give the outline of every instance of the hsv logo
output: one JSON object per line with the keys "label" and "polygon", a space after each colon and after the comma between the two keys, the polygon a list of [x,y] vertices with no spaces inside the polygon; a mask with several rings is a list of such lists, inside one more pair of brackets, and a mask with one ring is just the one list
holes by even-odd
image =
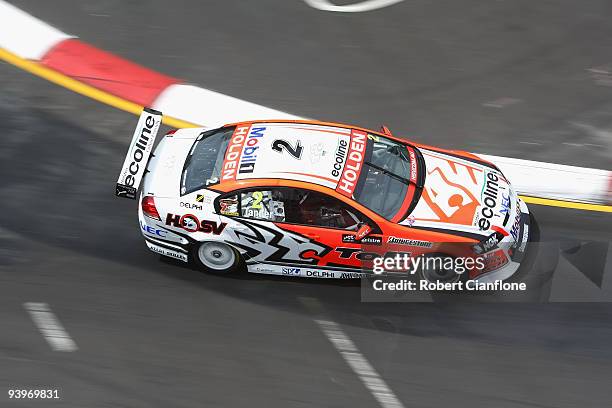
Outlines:
{"label": "hsv logo", "polygon": [[472,225],[477,208],[479,204],[478,200],[471,191],[480,190],[477,178],[481,176],[482,170],[467,164],[460,163],[450,159],[443,159],[429,154],[427,163],[428,171],[427,181],[422,195],[424,203],[428,206],[427,212],[429,216],[417,216],[418,219],[465,225]]}
{"label": "hsv logo", "polygon": [[340,193],[348,197],[352,197],[362,168],[365,154],[367,137],[367,132],[352,129],[348,153],[344,167],[336,189]]}
{"label": "hsv logo", "polygon": [[226,226],[226,223],[219,223],[209,220],[204,220],[200,221],[195,215],[187,214],[181,216],[168,213],[166,219],[166,225],[182,228],[189,232],[198,232],[211,233],[219,236]]}

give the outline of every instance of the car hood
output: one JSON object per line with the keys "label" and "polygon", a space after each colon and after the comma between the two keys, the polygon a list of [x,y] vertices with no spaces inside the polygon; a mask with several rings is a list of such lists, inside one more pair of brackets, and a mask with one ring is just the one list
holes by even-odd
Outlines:
{"label": "car hood", "polygon": [[401,222],[406,225],[489,235],[495,226],[503,228],[511,222],[519,209],[516,196],[510,185],[501,172],[488,164],[468,158],[463,158],[459,156],[421,148],[425,164],[426,176],[421,198],[408,218]]}

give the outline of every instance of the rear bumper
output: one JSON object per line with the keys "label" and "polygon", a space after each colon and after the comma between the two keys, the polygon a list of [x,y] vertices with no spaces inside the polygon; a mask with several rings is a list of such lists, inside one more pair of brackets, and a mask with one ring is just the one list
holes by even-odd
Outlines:
{"label": "rear bumper", "polygon": [[190,250],[192,246],[190,240],[164,227],[160,221],[148,217],[143,214],[140,204],[138,207],[138,214],[140,229],[141,233],[145,239],[146,244],[150,251],[172,258],[180,260],[188,263]]}

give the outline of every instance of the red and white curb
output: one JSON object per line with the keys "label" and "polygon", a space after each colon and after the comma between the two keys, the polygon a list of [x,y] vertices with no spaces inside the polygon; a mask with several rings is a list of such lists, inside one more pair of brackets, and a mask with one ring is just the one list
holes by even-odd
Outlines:
{"label": "red and white curb", "polygon": [[[187,84],[178,79],[159,73],[87,44],[57,29],[13,6],[0,0],[0,47],[24,59],[35,61],[44,66],[96,88],[131,102],[156,109],[171,117],[208,127],[254,119],[301,119],[297,116],[249,102],[193,85]],[[480,154],[483,158],[496,163],[520,194],[541,198],[607,205],[612,203],[612,171],[601,170]]]}
{"label": "red and white curb", "polygon": [[161,111],[166,115],[192,123],[210,126],[253,119],[297,119],[297,116],[275,110],[185,83],[178,79],[154,71],[80,41],[74,36],[64,33],[8,3],[0,0],[0,47],[22,58],[35,61],[44,66],[108,93],[143,106],[148,106]]}
{"label": "red and white curb", "polygon": [[481,154],[476,154],[484,159],[495,163],[511,182],[513,186],[520,194],[543,198],[606,205],[612,204],[612,171],[548,163]]}

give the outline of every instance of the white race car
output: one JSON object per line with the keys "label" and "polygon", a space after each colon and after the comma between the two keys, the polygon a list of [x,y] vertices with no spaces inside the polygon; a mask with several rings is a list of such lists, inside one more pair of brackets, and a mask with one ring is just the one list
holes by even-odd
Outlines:
{"label": "white race car", "polygon": [[[168,132],[151,155],[162,115],[146,108],[141,116],[117,183],[116,195],[140,200],[139,221],[147,246],[154,252],[186,262],[192,261],[208,271],[228,273],[245,266],[249,272],[323,278],[355,278],[373,273],[376,259],[400,253],[415,258],[419,256],[480,257],[481,265],[461,274],[451,268],[439,267],[432,271],[419,271],[427,280],[454,281],[459,279],[504,280],[514,275],[523,259],[529,237],[529,211],[496,166],[470,153],[424,146],[394,137],[386,127],[380,132],[347,125],[309,121],[253,121],[231,124],[212,129],[191,128]],[[144,177],[144,183],[138,197],[138,190]]]}

